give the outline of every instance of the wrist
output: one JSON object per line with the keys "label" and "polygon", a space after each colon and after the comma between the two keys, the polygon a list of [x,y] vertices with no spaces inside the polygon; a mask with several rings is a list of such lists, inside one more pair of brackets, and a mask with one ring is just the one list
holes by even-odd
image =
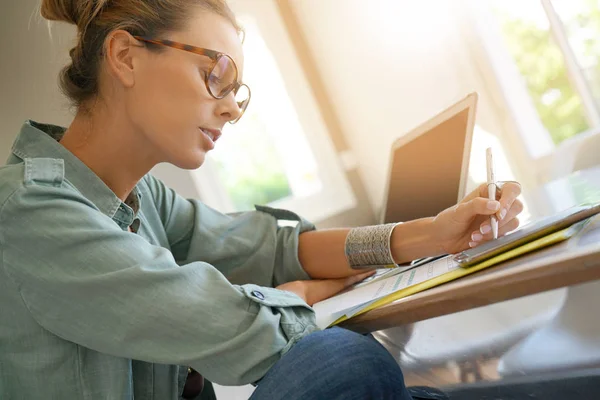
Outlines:
{"label": "wrist", "polygon": [[292,281],[280,285],[275,288],[276,289],[293,293],[299,297],[304,301],[307,302],[307,298],[306,287],[302,281]]}
{"label": "wrist", "polygon": [[349,266],[354,269],[366,269],[386,267],[394,263],[391,248],[391,236],[393,231],[397,224],[393,223],[376,225],[353,228],[347,233],[344,250]]}
{"label": "wrist", "polygon": [[436,239],[435,230],[434,217],[430,218],[424,218],[407,222],[396,226],[392,233],[390,243],[393,258],[396,264],[403,264],[419,258],[438,255],[444,253],[442,246]]}

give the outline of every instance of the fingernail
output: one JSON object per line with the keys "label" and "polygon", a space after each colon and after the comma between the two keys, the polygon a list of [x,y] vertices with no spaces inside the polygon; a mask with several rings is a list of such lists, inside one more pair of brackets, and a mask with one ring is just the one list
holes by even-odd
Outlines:
{"label": "fingernail", "polygon": [[500,216],[500,219],[504,219],[505,215],[506,217],[507,211],[508,210],[504,209],[500,212],[499,218]]}
{"label": "fingernail", "polygon": [[494,201],[492,200],[487,203],[487,208],[491,210],[498,210],[500,207],[500,205],[498,201]]}
{"label": "fingernail", "polygon": [[491,231],[491,226],[486,224],[487,225],[483,225],[480,229],[481,233],[484,234],[485,234]]}
{"label": "fingernail", "polygon": [[483,237],[480,233],[476,232],[472,234],[472,240],[476,242],[480,241],[484,238]]}
{"label": "fingernail", "polygon": [[478,243],[476,242],[469,242],[469,246],[472,247],[478,246],[477,245]]}

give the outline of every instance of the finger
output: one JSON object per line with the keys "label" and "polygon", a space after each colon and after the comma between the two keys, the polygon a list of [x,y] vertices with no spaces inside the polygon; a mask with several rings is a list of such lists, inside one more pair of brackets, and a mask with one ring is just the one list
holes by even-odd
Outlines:
{"label": "finger", "polygon": [[[518,199],[513,202],[513,203],[507,214],[503,220],[499,220],[499,227],[501,227],[513,219],[523,211],[524,207],[522,202]],[[485,234],[491,232],[491,228],[490,221],[486,219],[480,226],[480,233]]]}
{"label": "finger", "polygon": [[467,222],[477,215],[492,215],[500,209],[500,202],[493,200],[489,200],[482,197],[478,197],[467,202],[458,204],[455,209],[455,219],[460,222]]}
{"label": "finger", "polygon": [[[488,222],[488,227],[490,231],[486,229],[484,234],[480,231],[476,231],[472,233],[471,237],[470,246],[475,247],[471,243],[477,244],[488,241],[494,239]],[[506,221],[502,227],[499,227],[498,234],[498,238],[513,230],[517,229],[520,223],[519,219],[516,217]]]}
{"label": "finger", "polygon": [[476,196],[473,197],[482,197],[487,198],[488,196],[488,185],[487,183],[483,183],[478,186],[478,188],[473,192],[476,192]]}
{"label": "finger", "polygon": [[483,197],[487,198],[488,196],[487,183],[482,183],[475,189],[464,197],[460,202],[461,203],[465,203],[479,197]]}
{"label": "finger", "polygon": [[[487,198],[489,197],[488,186],[491,184],[485,183],[484,183],[479,186],[478,187],[474,192],[476,192],[474,197],[482,197]],[[496,185],[496,200],[499,200],[501,196],[502,191],[501,186],[499,182],[497,182]]]}
{"label": "finger", "polygon": [[522,187],[520,183],[516,181],[498,181],[495,183],[499,186],[499,191],[501,191],[507,188],[507,190],[517,190],[519,194],[522,192]]}
{"label": "finger", "polygon": [[499,227],[503,226],[508,223],[515,218],[523,211],[524,207],[523,203],[518,199],[515,199],[508,211],[506,215],[503,219],[499,221]]}
{"label": "finger", "polygon": [[[517,192],[517,196],[521,194],[522,188],[520,183],[516,181],[496,181],[497,189],[498,196],[506,190],[509,191],[513,191]],[[472,192],[464,198],[470,200],[476,197],[488,197],[488,183],[482,183]]]}
{"label": "finger", "polygon": [[521,186],[516,182],[511,181],[506,183],[502,186],[501,197],[500,199],[501,207],[497,214],[499,220],[505,219],[513,203],[521,193]]}
{"label": "finger", "polygon": [[483,183],[478,186],[478,187],[468,194],[461,200],[460,199],[460,203],[465,203],[474,199],[478,197],[483,197],[487,198],[488,196],[487,183]]}
{"label": "finger", "polygon": [[501,228],[499,228],[498,235],[500,238],[508,233],[513,231],[519,227],[520,222],[518,218],[513,218]]}

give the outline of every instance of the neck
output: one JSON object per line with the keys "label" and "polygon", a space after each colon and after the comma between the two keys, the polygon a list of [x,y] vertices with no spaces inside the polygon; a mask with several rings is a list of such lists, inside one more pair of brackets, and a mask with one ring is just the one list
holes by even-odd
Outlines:
{"label": "neck", "polygon": [[98,107],[92,114],[79,111],[65,133],[60,143],[93,171],[123,202],[141,178],[150,171],[157,162],[150,151],[144,143],[143,138],[127,120],[124,115],[112,115],[104,109]]}

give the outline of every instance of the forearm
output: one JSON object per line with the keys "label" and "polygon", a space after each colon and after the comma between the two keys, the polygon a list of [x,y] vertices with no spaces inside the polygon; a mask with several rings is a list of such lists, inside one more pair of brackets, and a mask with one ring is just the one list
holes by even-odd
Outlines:
{"label": "forearm", "polygon": [[419,258],[438,255],[443,253],[441,246],[434,238],[433,231],[433,218],[424,218],[404,223],[396,226],[392,234],[391,240],[392,256],[397,264],[403,264]]}
{"label": "forearm", "polygon": [[[314,279],[340,278],[364,272],[364,269],[352,269],[348,263],[344,252],[346,237],[350,229],[328,229],[302,233],[299,237],[299,259],[305,271]],[[431,239],[431,218],[426,218],[405,223],[397,226],[393,231],[391,241],[393,258],[396,263],[402,264],[421,257],[439,254],[441,250]]]}

